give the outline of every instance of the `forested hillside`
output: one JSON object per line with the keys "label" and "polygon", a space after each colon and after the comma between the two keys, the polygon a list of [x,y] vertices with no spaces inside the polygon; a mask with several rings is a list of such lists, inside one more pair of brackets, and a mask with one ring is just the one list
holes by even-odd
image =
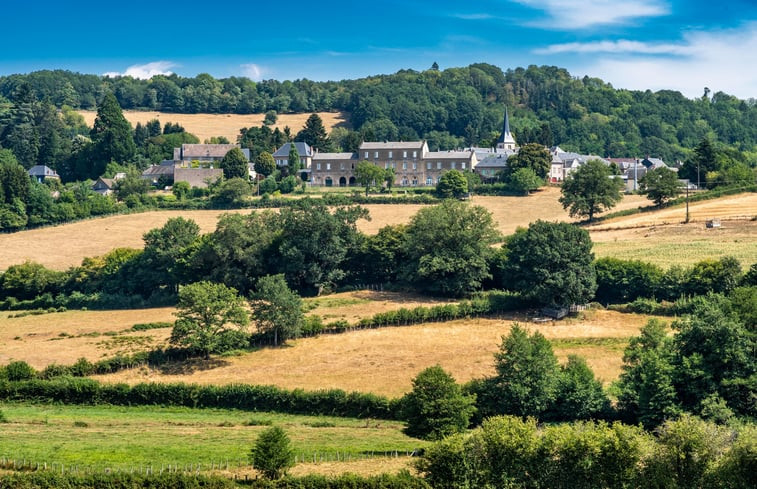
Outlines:
{"label": "forested hillside", "polygon": [[[558,144],[565,149],[608,156],[658,156],[670,162],[684,159],[704,137],[745,151],[754,160],[757,141],[757,107],[754,99],[742,100],[721,92],[711,93],[703,87],[704,95],[697,99],[688,99],[676,91],[643,92],[617,89],[597,78],[574,78],[564,69],[549,66],[522,68],[504,71],[490,64],[474,64],[467,67],[421,71],[404,70],[394,74],[334,82],[314,82],[306,79],[287,81],[268,80],[256,83],[246,78],[215,79],[206,73],[188,79],[175,75],[140,80],[129,77],[112,78],[61,71],[46,71],[0,77],[0,115],[17,96],[18,89],[27,82],[37,100],[84,109],[94,108],[108,92],[113,92],[122,108],[187,113],[259,113],[272,110],[281,113],[341,110],[349,113],[352,129],[360,131],[366,140],[427,138],[432,149],[445,149],[469,144],[490,145],[500,128],[504,105],[510,108],[513,132],[520,143],[537,142],[549,145]],[[345,134],[335,134],[334,141],[345,149],[352,149],[346,129],[337,129]]]}

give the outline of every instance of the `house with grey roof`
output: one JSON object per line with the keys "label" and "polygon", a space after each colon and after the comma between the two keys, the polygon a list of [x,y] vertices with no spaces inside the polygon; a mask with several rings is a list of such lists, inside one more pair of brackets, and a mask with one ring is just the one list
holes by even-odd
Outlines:
{"label": "house with grey roof", "polygon": [[35,180],[40,183],[44,183],[45,180],[49,179],[60,180],[60,176],[58,175],[56,171],[44,165],[35,165],[27,171],[28,175]]}
{"label": "house with grey roof", "polygon": [[484,183],[492,183],[498,179],[498,174],[507,167],[507,160],[511,154],[503,152],[504,153],[496,153],[488,155],[476,164],[475,171],[481,178]]}
{"label": "house with grey roof", "polygon": [[223,158],[232,148],[240,148],[249,162],[250,156],[250,152],[248,148],[243,148],[238,144],[183,144],[178,148],[174,148],[173,160],[177,166],[191,166],[191,162],[195,161],[201,164],[198,166],[208,167],[212,167],[223,159]]}
{"label": "house with grey roof", "polygon": [[288,159],[292,144],[296,148],[300,158],[300,168],[310,169],[314,152],[312,148],[305,142],[293,142],[291,143],[286,143],[276,150],[273,154],[274,159],[278,167],[288,166],[289,164]]}
{"label": "house with grey roof", "polygon": [[223,175],[223,171],[218,166],[227,153],[234,148],[240,148],[247,159],[250,170],[250,176],[254,173],[250,164],[250,150],[246,148],[241,148],[239,144],[183,144],[178,148],[174,148],[173,160],[164,160],[158,165],[154,165],[142,172],[142,178],[148,179],[153,184],[163,181],[170,184],[181,181],[189,183],[191,187],[206,188],[208,184],[219,180]]}

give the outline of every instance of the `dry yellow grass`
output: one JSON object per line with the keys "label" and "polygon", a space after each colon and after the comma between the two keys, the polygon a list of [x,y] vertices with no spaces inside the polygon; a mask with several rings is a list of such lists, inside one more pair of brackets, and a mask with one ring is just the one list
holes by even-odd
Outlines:
{"label": "dry yellow grass", "polygon": [[[84,257],[101,255],[117,247],[142,247],[142,235],[151,229],[162,226],[169,218],[180,216],[195,220],[203,232],[210,232],[214,230],[218,218],[224,211],[154,211],[136,214],[111,216],[45,228],[0,235],[0,270],[27,260],[35,261],[53,269],[61,270],[80,264]],[[510,234],[519,226],[525,226],[537,219],[566,221],[571,219],[558,203],[559,188],[548,188],[529,197],[498,197],[478,196],[473,198],[473,203],[485,207],[491,211],[498,228],[503,234]],[[375,234],[380,228],[389,224],[407,223],[423,205],[380,205],[366,205],[372,221],[359,221],[358,226],[361,231]],[[624,199],[619,208],[635,207],[639,205],[639,197],[629,196]],[[250,213],[249,209],[231,212]]]}
{"label": "dry yellow grass", "polygon": [[[123,112],[126,119],[134,126],[139,122],[143,124],[153,119],[158,119],[163,126],[168,122],[177,123],[184,127],[186,131],[197,136],[201,142],[212,137],[223,136],[232,142],[236,142],[241,128],[245,127],[249,128],[262,125],[264,118],[264,114],[185,114],[127,110]],[[282,130],[288,125],[293,135],[299,132],[304,126],[307,119],[312,113],[302,114],[280,114],[274,126]],[[329,133],[336,125],[346,125],[346,117],[344,113],[319,112],[318,114],[323,121],[325,128]],[[96,115],[96,111],[83,111],[77,111],[82,115],[89,126],[93,125]]]}
{"label": "dry yellow grass", "polygon": [[[717,259],[726,256],[732,256],[738,259],[744,268],[748,268],[751,264],[757,263],[757,221],[730,220],[722,222],[722,228],[707,229],[702,222],[682,224],[655,225],[603,231],[590,231],[595,254],[600,257],[606,256],[627,259],[636,259],[650,262],[666,268],[673,264],[687,266],[704,259]],[[622,225],[625,221],[618,221],[616,225]]]}
{"label": "dry yellow grass", "polygon": [[[217,359],[213,369],[193,368],[175,374],[171,370],[137,369],[100,377],[101,380],[130,382],[153,381],[168,382],[179,381],[213,384],[236,382],[256,384],[272,384],[285,388],[323,389],[337,388],[375,393],[394,397],[409,391],[413,377],[428,366],[439,364],[454,375],[457,380],[463,382],[493,373],[493,353],[497,351],[502,335],[507,334],[513,321],[528,321],[524,316],[509,315],[500,319],[476,319],[359,331],[297,340],[282,348],[268,348],[244,355]],[[539,331],[557,343],[556,354],[563,360],[570,353],[589,353],[588,362],[603,382],[615,379],[620,371],[623,339],[636,335],[649,317],[606,311],[592,311],[584,318],[551,323],[525,323],[530,330]],[[621,347],[607,347],[593,344],[596,338],[615,338]],[[572,340],[568,345],[560,346],[566,340]]]}
{"label": "dry yellow grass", "polygon": [[119,340],[103,334],[123,331],[138,323],[174,321],[173,308],[154,308],[156,309],[101,311],[72,311],[15,318],[8,318],[13,313],[5,312],[0,313],[0,366],[14,360],[24,360],[39,370],[52,363],[63,364],[71,364],[81,357],[94,361],[113,356],[120,351],[133,352],[132,348],[144,350],[163,344],[170,334],[170,329],[160,329],[121,334],[131,340]]}

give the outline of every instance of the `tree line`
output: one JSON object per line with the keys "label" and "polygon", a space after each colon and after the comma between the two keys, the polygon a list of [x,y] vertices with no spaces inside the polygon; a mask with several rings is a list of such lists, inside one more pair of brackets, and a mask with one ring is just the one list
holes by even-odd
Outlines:
{"label": "tree line", "polygon": [[[510,108],[512,128],[519,143],[537,142],[547,146],[559,143],[564,149],[603,156],[656,156],[668,161],[684,160],[704,137],[748,152],[754,165],[754,146],[757,141],[757,110],[753,99],[744,101],[720,91],[690,100],[676,91],[634,91],[617,89],[597,78],[571,76],[567,70],[552,66],[532,66],[504,71],[490,64],[478,63],[463,68],[431,69],[422,71],[402,70],[397,73],[336,82],[314,82],[309,80],[253,82],[245,78],[215,79],[205,73],[192,78],[159,75],[147,80],[120,77],[112,78],[61,71],[46,71],[0,77],[0,96],[10,100],[21,85],[28,84],[38,101],[46,100],[57,107],[68,106],[87,109],[99,107],[107,93],[113,93],[122,108],[190,113],[294,113],[341,110],[348,113],[352,127],[366,140],[398,140],[427,139],[432,149],[449,149],[466,145],[491,146],[499,133],[504,105]],[[354,151],[355,137],[346,130],[340,130],[334,139],[346,151]]]}

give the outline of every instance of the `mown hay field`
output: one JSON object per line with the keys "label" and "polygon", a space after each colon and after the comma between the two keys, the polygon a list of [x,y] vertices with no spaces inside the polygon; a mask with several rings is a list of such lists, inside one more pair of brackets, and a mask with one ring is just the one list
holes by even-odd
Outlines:
{"label": "mown hay field", "polygon": [[[54,269],[63,270],[69,267],[79,265],[84,257],[101,255],[117,247],[143,247],[142,235],[151,229],[162,226],[168,219],[179,216],[195,220],[203,233],[214,231],[219,216],[225,211],[194,210],[190,211],[155,211],[133,214],[110,216],[61,225],[0,235],[0,270],[27,260],[34,261]],[[498,229],[504,234],[511,234],[518,227],[524,227],[537,219],[566,221],[571,220],[557,200],[559,196],[559,188],[547,188],[528,197],[504,197],[476,196],[471,200],[474,204],[486,207],[492,213]],[[424,206],[420,205],[400,205],[376,204],[364,206],[370,211],[371,221],[359,220],[358,227],[366,233],[376,233],[380,228],[389,224],[407,223]],[[637,195],[624,198],[620,208],[637,207],[641,202]],[[251,210],[234,210],[233,212],[247,214]]]}
{"label": "mown hay field", "polygon": [[[186,131],[195,135],[202,142],[212,137],[223,136],[233,143],[236,142],[241,129],[262,126],[265,114],[187,114],[146,111],[124,110],[123,115],[134,127],[139,121],[142,125],[153,119],[158,119],[163,126],[168,122],[180,124]],[[301,130],[311,113],[278,115],[277,122],[271,127],[278,127],[281,131],[288,125],[293,135]],[[318,112],[328,133],[335,127],[347,125],[346,114],[339,112]],[[78,111],[84,118],[87,124],[92,128],[97,112],[82,110]]]}
{"label": "mown hay field", "polygon": [[[383,472],[396,472],[409,466],[411,461],[408,453],[428,444],[402,434],[403,423],[394,421],[294,415],[224,409],[193,409],[178,407],[141,406],[137,407],[115,406],[33,405],[22,403],[0,403],[0,408],[10,422],[2,425],[1,438],[13,443],[0,443],[0,457],[35,464],[70,468],[77,465],[79,470],[102,470],[139,471],[151,467],[154,471],[191,465],[193,470],[212,471],[226,475],[255,476],[255,471],[249,465],[249,454],[256,437],[271,424],[282,427],[290,438],[299,463],[292,470],[293,475],[356,473],[371,475]],[[396,452],[399,457],[385,456],[388,452]]]}

